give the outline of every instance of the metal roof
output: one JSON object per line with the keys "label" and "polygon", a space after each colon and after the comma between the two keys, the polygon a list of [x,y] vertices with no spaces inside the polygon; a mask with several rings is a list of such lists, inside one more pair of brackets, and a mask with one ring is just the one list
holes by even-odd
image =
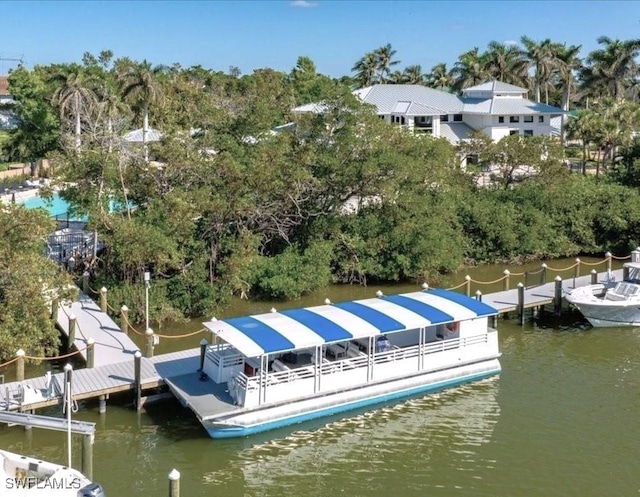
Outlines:
{"label": "metal roof", "polygon": [[445,138],[451,142],[455,144],[464,139],[468,139],[475,130],[471,127],[465,123],[461,122],[450,122],[446,123],[440,123],[440,136]]}
{"label": "metal roof", "polygon": [[363,102],[370,104],[375,105],[379,114],[390,114],[397,103],[401,101],[421,104],[436,110],[438,114],[459,113],[462,109],[462,102],[456,95],[419,85],[391,84],[381,84],[359,90],[359,95]]}
{"label": "metal roof", "polygon": [[[141,128],[129,132],[123,136],[125,141],[136,143],[143,143],[143,129]],[[160,131],[150,128],[147,131],[147,135],[146,139],[147,143],[152,142],[160,141],[163,135]]]}
{"label": "metal roof", "polygon": [[463,89],[463,93],[474,92],[484,92],[491,91],[489,92],[510,93],[515,93],[519,94],[528,92],[529,91],[525,88],[495,80],[488,82],[484,83],[474,86]]}
{"label": "metal roof", "polygon": [[320,306],[288,310],[243,317],[231,318],[218,321],[214,320],[203,323],[208,329],[248,357],[253,357],[321,346],[325,344],[453,322],[495,315],[499,312],[495,308],[462,294],[446,290],[432,289],[430,290]]}

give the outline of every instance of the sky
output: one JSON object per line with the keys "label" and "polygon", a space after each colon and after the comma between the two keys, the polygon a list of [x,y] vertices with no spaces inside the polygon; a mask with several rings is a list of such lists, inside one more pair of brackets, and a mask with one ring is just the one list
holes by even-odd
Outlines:
{"label": "sky", "polygon": [[349,74],[355,62],[367,52],[389,43],[397,52],[398,68],[419,63],[425,73],[437,63],[445,62],[450,69],[460,54],[475,47],[485,50],[490,41],[516,43],[524,34],[538,41],[546,38],[571,45],[582,45],[582,57],[598,47],[597,38],[602,35],[624,40],[640,37],[640,1],[557,0],[447,1],[357,1],[325,0],[147,1],[56,1],[0,0],[0,74],[5,74],[17,64],[6,59],[22,59],[28,68],[41,64],[80,62],[85,51],[97,55],[101,50],[111,49],[115,56],[159,64],[200,65],[209,69],[226,72],[234,65],[245,74],[264,67],[290,72],[299,56],[308,56],[315,62],[318,72],[336,77]]}

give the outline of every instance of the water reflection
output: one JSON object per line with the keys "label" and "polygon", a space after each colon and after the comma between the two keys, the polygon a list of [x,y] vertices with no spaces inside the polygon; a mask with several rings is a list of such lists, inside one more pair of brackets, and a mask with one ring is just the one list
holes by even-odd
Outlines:
{"label": "water reflection", "polygon": [[[473,481],[472,475],[492,462],[480,460],[477,448],[489,442],[500,415],[498,400],[499,378],[487,380],[375,410],[364,412],[349,418],[330,422],[318,428],[294,431],[284,436],[256,442],[252,436],[253,445],[239,452],[230,462],[231,467],[209,472],[203,476],[203,483],[210,487],[225,487],[231,483],[230,475],[240,474],[243,481],[246,495],[267,495],[269,487],[282,490],[299,488],[302,479],[307,495],[325,496],[349,489],[349,495],[385,495],[400,488],[410,491],[413,484],[415,491],[434,486],[453,487],[461,482],[453,483],[451,471],[441,472],[441,465],[453,466],[454,473],[463,472]],[[412,474],[411,483],[405,478],[408,473]]]}

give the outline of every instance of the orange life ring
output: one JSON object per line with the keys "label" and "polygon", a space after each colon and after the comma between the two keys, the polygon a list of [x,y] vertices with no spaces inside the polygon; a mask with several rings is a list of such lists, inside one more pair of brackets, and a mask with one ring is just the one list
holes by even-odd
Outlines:
{"label": "orange life ring", "polygon": [[450,334],[454,334],[458,332],[459,330],[459,322],[454,322],[446,324],[446,327],[449,333]]}

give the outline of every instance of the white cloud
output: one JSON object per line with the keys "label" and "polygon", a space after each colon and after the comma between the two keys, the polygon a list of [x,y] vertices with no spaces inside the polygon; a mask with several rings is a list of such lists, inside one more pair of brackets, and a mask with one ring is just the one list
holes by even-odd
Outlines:
{"label": "white cloud", "polygon": [[518,41],[514,40],[506,40],[505,42],[504,40],[504,45],[514,45],[514,46],[519,44]]}
{"label": "white cloud", "polygon": [[307,0],[293,0],[289,3],[291,7],[302,8],[313,8],[317,6],[318,4],[319,3]]}

